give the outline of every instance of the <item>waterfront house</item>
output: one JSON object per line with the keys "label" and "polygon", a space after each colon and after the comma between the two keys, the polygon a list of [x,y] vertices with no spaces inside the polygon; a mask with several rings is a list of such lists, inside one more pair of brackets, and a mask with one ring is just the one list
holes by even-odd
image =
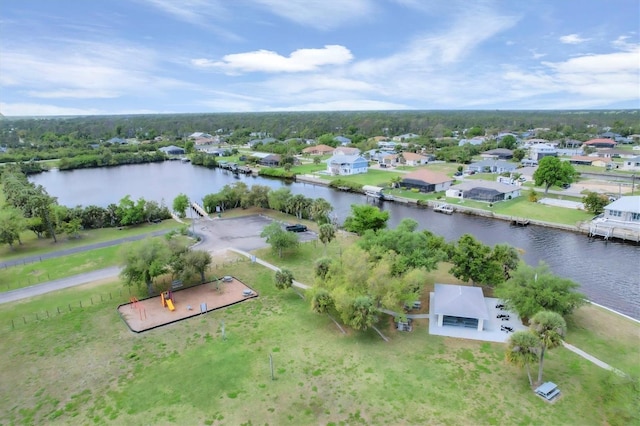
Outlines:
{"label": "waterfront house", "polygon": [[358,155],[360,154],[360,150],[358,148],[352,147],[336,147],[332,154],[335,155]]}
{"label": "waterfront house", "polygon": [[620,222],[623,224],[632,225],[640,227],[640,196],[624,196],[604,207],[604,220],[611,221]]}
{"label": "waterfront house", "polygon": [[521,186],[492,181],[478,180],[467,180],[463,182],[452,186],[446,192],[447,197],[476,200],[476,201],[495,202],[507,200],[521,196]]}
{"label": "waterfront house", "polygon": [[357,154],[355,155],[351,155],[335,154],[327,160],[327,172],[332,175],[349,175],[365,173],[368,171],[368,161],[363,157]]}
{"label": "waterfront house", "polygon": [[281,159],[280,155],[275,154],[271,154],[264,157],[259,160],[259,164],[263,166],[270,167],[277,167],[280,165]]}
{"label": "waterfront house", "polygon": [[343,136],[338,136],[334,137],[335,142],[336,140],[340,145],[344,146],[347,145],[351,143],[351,139]]}
{"label": "waterfront house", "polygon": [[159,148],[159,151],[161,151],[168,155],[183,155],[185,154],[185,150],[183,148],[172,145],[170,145],[165,147]]}
{"label": "waterfront house", "polygon": [[412,188],[416,188],[421,192],[427,193],[432,192],[445,191],[450,187],[453,182],[453,179],[445,174],[428,170],[422,169],[404,175],[400,184],[401,187]]}

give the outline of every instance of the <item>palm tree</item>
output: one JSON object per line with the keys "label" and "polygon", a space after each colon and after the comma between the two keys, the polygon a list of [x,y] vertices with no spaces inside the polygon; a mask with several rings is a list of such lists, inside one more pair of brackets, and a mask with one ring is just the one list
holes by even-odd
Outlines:
{"label": "palm tree", "polygon": [[505,356],[506,361],[519,367],[525,366],[530,384],[533,388],[533,383],[530,371],[529,365],[534,362],[538,361],[538,350],[539,342],[536,336],[530,331],[518,331],[511,336],[508,342],[508,347]]}
{"label": "palm tree", "polygon": [[542,383],[543,365],[544,357],[546,349],[552,349],[561,345],[563,337],[566,331],[566,323],[563,317],[558,313],[550,311],[540,311],[531,318],[530,325],[530,329],[537,338],[539,342],[539,370],[537,383]]}

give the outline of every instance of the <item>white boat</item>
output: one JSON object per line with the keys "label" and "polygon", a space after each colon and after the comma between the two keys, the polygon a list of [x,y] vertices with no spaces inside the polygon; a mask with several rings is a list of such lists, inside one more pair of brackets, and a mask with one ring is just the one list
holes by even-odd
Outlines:
{"label": "white boat", "polygon": [[443,203],[437,205],[433,208],[435,212],[438,212],[446,214],[452,214],[454,211],[454,207],[450,205]]}

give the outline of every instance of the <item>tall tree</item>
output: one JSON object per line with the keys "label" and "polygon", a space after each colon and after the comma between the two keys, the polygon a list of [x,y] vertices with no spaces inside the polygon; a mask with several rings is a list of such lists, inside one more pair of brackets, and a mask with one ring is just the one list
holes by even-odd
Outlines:
{"label": "tall tree", "polygon": [[173,211],[177,212],[180,218],[186,218],[186,211],[189,207],[189,197],[185,194],[181,193],[175,197],[173,201]]}
{"label": "tall tree", "polygon": [[530,329],[537,338],[539,342],[539,368],[537,382],[538,384],[542,383],[544,358],[546,351],[560,346],[566,331],[566,323],[560,314],[549,311],[540,311],[531,318]]}
{"label": "tall tree", "polygon": [[121,276],[125,281],[126,285],[131,286],[135,283],[139,285],[146,285],[149,294],[153,294],[153,289],[152,285],[155,278],[167,272],[170,253],[168,246],[161,239],[153,238],[148,238],[137,244],[131,244],[125,247],[122,252],[122,260],[123,268],[121,271]]}
{"label": "tall tree", "polygon": [[19,209],[9,206],[5,206],[0,212],[0,243],[3,244],[5,243],[9,245],[12,251],[14,249],[13,245],[16,241],[20,244],[22,244],[20,237],[20,233],[26,229],[26,222],[21,211]]}
{"label": "tall tree", "polygon": [[516,311],[521,318],[532,318],[537,312],[545,310],[552,311],[564,316],[570,314],[578,307],[585,303],[585,296],[575,290],[580,286],[573,281],[552,274],[547,264],[541,262],[536,268],[523,264],[515,271],[510,279],[498,285],[495,295],[504,300],[508,307]]}
{"label": "tall tree", "polygon": [[450,271],[455,277],[463,281],[467,282],[471,280],[474,286],[478,283],[492,285],[496,284],[492,280],[501,273],[500,267],[497,263],[490,260],[492,252],[491,247],[485,245],[469,234],[464,234],[460,238],[455,246],[450,261],[454,264]]}
{"label": "tall tree", "polygon": [[530,385],[533,386],[533,382],[530,370],[530,364],[534,363],[538,361],[538,352],[539,342],[537,337],[530,331],[517,331],[508,339],[508,346],[505,355],[505,359],[510,363],[519,367],[525,367]]}
{"label": "tall tree", "polygon": [[346,324],[347,324],[356,330],[363,331],[373,326],[377,320],[377,315],[378,311],[371,297],[367,296],[357,296],[352,302],[349,310],[344,313],[342,317]]}
{"label": "tall tree", "polygon": [[320,224],[330,223],[329,213],[333,210],[333,206],[329,202],[323,198],[317,198],[312,201],[310,208],[310,214],[312,219]]}
{"label": "tall tree", "polygon": [[200,276],[201,283],[204,283],[206,279],[205,274],[212,262],[212,258],[210,253],[204,250],[188,250],[183,255],[183,260],[185,272],[186,274],[191,275],[191,273],[198,273]]}
{"label": "tall tree", "polygon": [[274,252],[277,253],[280,258],[282,258],[283,250],[293,249],[298,247],[299,243],[298,236],[294,233],[285,231],[277,222],[273,222],[264,228],[261,234],[261,237],[266,238],[266,242],[270,244]]}
{"label": "tall tree", "polygon": [[570,184],[577,175],[577,173],[573,166],[568,161],[562,161],[558,158],[554,156],[546,156],[539,161],[539,165],[533,176],[536,186],[545,186],[545,196],[551,186],[561,186],[565,184]]}
{"label": "tall tree", "polygon": [[376,230],[386,228],[389,217],[389,211],[382,211],[378,208],[374,206],[364,204],[360,205],[353,204],[351,207],[351,214],[345,220],[344,227],[347,231],[362,235],[367,230]]}
{"label": "tall tree", "polygon": [[324,254],[326,257],[326,251],[327,245],[334,239],[336,234],[336,230],[334,225],[329,223],[325,223],[319,226],[319,240],[323,243],[324,247]]}
{"label": "tall tree", "polygon": [[281,290],[286,289],[291,287],[294,279],[293,274],[290,270],[282,269],[275,272],[274,281],[277,288]]}

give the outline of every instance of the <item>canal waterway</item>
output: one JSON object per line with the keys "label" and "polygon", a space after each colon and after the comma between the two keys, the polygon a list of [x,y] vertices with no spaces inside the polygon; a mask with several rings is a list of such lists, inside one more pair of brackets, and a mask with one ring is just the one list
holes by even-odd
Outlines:
{"label": "canal waterway", "polygon": [[[629,244],[588,239],[587,235],[535,226],[516,227],[499,220],[460,214],[446,215],[409,205],[386,202],[380,206],[390,212],[389,226],[394,227],[404,218],[414,218],[420,227],[443,236],[449,241],[457,240],[462,234],[469,233],[485,244],[492,245],[500,243],[510,244],[520,250],[525,261],[532,266],[544,260],[555,274],[571,279],[580,284],[581,290],[590,300],[640,320],[640,246]],[[235,176],[229,172],[217,169],[213,170],[174,161],[170,162],[68,171],[52,171],[32,176],[31,181],[44,186],[49,193],[58,198],[59,203],[67,206],[88,205],[106,206],[128,195],[135,200],[141,197],[171,205],[175,196],[182,193],[201,203],[205,195],[218,192],[227,184],[243,182],[250,186],[254,184],[266,185],[274,189],[287,186],[293,194],[301,194],[311,198],[324,198],[333,205],[338,222],[342,222],[349,213],[351,204],[367,203],[366,196],[336,190],[323,186],[250,176]]]}

